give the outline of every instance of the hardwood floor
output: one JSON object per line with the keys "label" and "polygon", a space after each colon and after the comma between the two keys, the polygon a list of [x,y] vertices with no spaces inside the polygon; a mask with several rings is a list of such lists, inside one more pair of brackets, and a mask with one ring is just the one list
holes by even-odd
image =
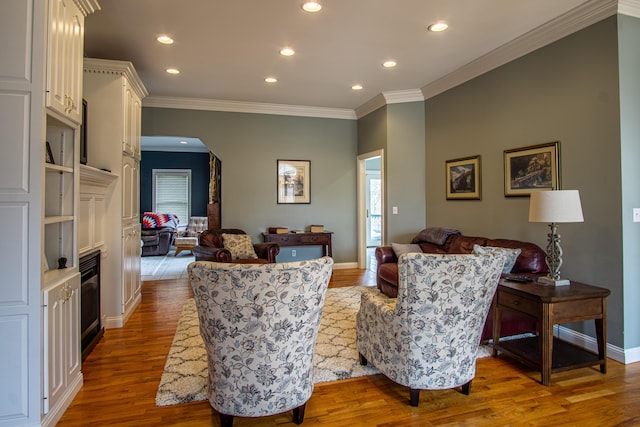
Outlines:
{"label": "hardwood floor", "polygon": [[[478,360],[476,375],[468,397],[454,390],[421,391],[419,408],[409,406],[409,390],[380,375],[317,384],[306,408],[303,426],[551,426],[640,426],[640,363],[625,366],[610,359],[606,376],[594,368],[586,368],[553,375],[550,387],[541,386],[539,374],[503,358],[484,358]],[[103,338],[83,364],[84,385],[57,426],[219,426],[218,417],[207,401],[161,407],[155,406],[155,395],[184,301],[193,296],[186,280],[144,281],[142,289],[142,302],[123,329],[108,329]],[[375,284],[375,273],[370,270],[335,270],[329,287]],[[294,426],[291,412],[263,418],[236,418],[234,427]]]}

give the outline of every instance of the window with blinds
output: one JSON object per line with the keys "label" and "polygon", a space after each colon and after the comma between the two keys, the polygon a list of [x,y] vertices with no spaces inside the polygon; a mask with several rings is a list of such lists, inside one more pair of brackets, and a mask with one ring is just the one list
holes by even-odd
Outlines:
{"label": "window with blinds", "polygon": [[153,198],[152,202],[154,212],[163,213],[168,213],[177,215],[180,221],[180,225],[186,225],[190,216],[191,182],[191,170],[173,169],[152,169],[153,181]]}

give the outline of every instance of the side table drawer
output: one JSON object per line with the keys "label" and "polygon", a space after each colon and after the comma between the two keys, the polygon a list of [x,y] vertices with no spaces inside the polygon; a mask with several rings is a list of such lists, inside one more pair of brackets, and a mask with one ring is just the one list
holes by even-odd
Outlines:
{"label": "side table drawer", "polygon": [[502,307],[524,313],[532,316],[537,317],[539,313],[539,309],[538,304],[533,301],[523,298],[517,296],[506,292],[499,291],[497,299],[497,303]]}

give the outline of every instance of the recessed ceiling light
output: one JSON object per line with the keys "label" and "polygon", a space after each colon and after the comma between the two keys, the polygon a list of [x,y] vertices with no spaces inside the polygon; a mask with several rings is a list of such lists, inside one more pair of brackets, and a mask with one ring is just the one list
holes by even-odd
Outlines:
{"label": "recessed ceiling light", "polygon": [[354,84],[351,88],[356,91],[364,89],[362,88],[364,87],[360,84]]}
{"label": "recessed ceiling light", "polygon": [[302,6],[303,10],[313,13],[320,11],[322,7],[320,3],[316,1],[306,1]]}
{"label": "recessed ceiling light", "polygon": [[188,142],[183,140],[179,142],[181,143],[179,144],[184,144],[184,145],[188,144]]}
{"label": "recessed ceiling light", "polygon": [[178,69],[172,68],[168,68],[170,69],[166,69],[166,71],[168,74],[172,74],[175,75],[180,74],[180,71]]}
{"label": "recessed ceiling light", "polygon": [[157,41],[162,44],[169,45],[173,44],[174,42],[174,40],[170,37],[166,35],[162,35],[157,37]]}
{"label": "recessed ceiling light", "polygon": [[392,68],[396,66],[397,65],[396,61],[392,60],[388,60],[384,62],[383,65],[386,68]]}
{"label": "recessed ceiling light", "polygon": [[270,83],[276,83],[277,81],[278,80],[274,77],[267,77],[266,79],[265,77],[265,82]]}
{"label": "recessed ceiling light", "polygon": [[434,32],[440,32],[445,30],[448,28],[448,24],[447,24],[444,22],[439,22],[429,25],[428,30]]}
{"label": "recessed ceiling light", "polygon": [[280,54],[284,56],[291,56],[295,54],[295,51],[292,49],[288,47],[287,47],[280,49]]}

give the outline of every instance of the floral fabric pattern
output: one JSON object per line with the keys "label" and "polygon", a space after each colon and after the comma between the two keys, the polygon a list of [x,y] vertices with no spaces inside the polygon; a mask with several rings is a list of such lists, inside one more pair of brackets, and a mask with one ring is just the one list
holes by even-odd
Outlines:
{"label": "floral fabric pattern", "polygon": [[200,332],[206,347],[209,371],[209,402],[216,411],[228,415],[250,417],[269,415],[286,411],[301,406],[309,399],[313,390],[313,356],[326,292],[332,272],[333,260],[327,256],[315,260],[270,264],[233,264],[202,261],[191,263],[188,268],[189,281],[194,293],[200,324]]}
{"label": "floral fabric pattern", "polygon": [[505,257],[505,262],[502,271],[503,274],[509,274],[513,268],[516,262],[518,257],[522,251],[520,248],[515,249],[507,248],[496,247],[486,246],[482,246],[475,244],[473,247],[473,253],[477,255],[481,255],[494,253]]}
{"label": "floral fabric pattern", "polygon": [[356,319],[358,352],[390,379],[413,389],[444,389],[458,387],[471,381],[475,375],[475,363],[483,326],[495,292],[504,262],[504,257],[497,255],[451,255],[411,253],[400,256],[399,263],[399,292],[397,298],[390,298],[381,293],[363,293],[360,307]]}

